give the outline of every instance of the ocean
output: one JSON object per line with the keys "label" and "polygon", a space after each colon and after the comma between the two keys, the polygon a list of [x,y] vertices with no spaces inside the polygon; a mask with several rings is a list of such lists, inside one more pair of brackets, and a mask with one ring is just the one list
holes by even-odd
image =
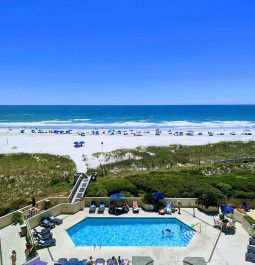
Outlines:
{"label": "ocean", "polygon": [[255,105],[164,105],[160,105],[112,106],[70,106],[72,105],[60,106],[47,105],[39,106],[13,106],[2,105],[0,108],[0,127],[4,128],[7,127],[52,128],[86,128],[90,129],[111,128],[153,128],[157,127],[164,128],[171,128],[175,127],[186,128],[253,128],[255,125]]}

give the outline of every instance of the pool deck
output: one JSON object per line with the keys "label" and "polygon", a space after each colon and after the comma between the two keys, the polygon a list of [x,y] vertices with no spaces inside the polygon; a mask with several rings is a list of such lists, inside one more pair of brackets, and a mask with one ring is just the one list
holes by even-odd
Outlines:
{"label": "pool deck", "polygon": [[[154,264],[164,265],[169,264],[177,265],[182,264],[184,258],[188,256],[193,257],[199,256],[205,258],[206,262],[211,265],[226,265],[230,264],[232,265],[251,264],[244,261],[244,259],[249,237],[247,233],[240,224],[236,224],[237,229],[235,235],[226,235],[213,227],[213,217],[205,214],[196,209],[196,217],[193,217],[193,209],[183,209],[181,215],[175,213],[171,215],[160,216],[156,213],[151,213],[140,210],[140,214],[133,214],[131,210],[128,214],[122,215],[120,217],[136,218],[137,217],[150,217],[169,218],[174,217],[189,225],[201,223],[201,233],[197,232],[187,247],[115,247],[97,246],[94,250],[94,247],[75,247],[67,233],[66,230],[81,221],[87,217],[117,217],[109,214],[107,208],[104,214],[88,214],[88,207],[83,210],[73,215],[64,215],[60,216],[63,220],[63,224],[52,230],[53,235],[57,242],[57,245],[48,249],[43,249],[38,251],[41,259],[49,262],[49,264],[53,264],[52,261],[62,257],[69,258],[75,257],[79,259],[85,259],[92,255],[94,259],[99,258],[103,258],[107,259],[113,256],[119,256],[132,260],[132,256],[149,256],[155,261]],[[197,225],[197,230],[199,230],[199,225]]]}

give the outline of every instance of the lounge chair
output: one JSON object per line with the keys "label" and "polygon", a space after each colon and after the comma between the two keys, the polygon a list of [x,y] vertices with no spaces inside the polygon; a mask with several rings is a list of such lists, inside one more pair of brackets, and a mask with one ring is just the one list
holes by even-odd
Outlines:
{"label": "lounge chair", "polygon": [[33,233],[33,237],[34,236],[40,239],[40,240],[44,240],[52,238],[52,234],[53,235],[51,232],[47,232],[49,233],[41,234]]}
{"label": "lounge chair", "polygon": [[165,211],[163,206],[160,206],[158,212],[159,215],[165,215]]}
{"label": "lounge chair", "polygon": [[38,245],[38,248],[44,248],[54,246],[56,245],[56,240],[54,239],[49,239],[45,240],[39,240],[37,241]]}
{"label": "lounge chair", "polygon": [[166,214],[172,214],[172,206],[173,206],[171,201],[167,201],[166,204],[166,205],[164,209]]}
{"label": "lounge chair", "polygon": [[58,264],[64,265],[68,265],[68,262],[66,258],[61,258],[59,259],[58,260]]}
{"label": "lounge chair", "polygon": [[246,203],[248,202],[244,202],[242,203],[242,207],[245,211],[249,212],[250,210],[250,208],[248,204]]}
{"label": "lounge chair", "polygon": [[50,232],[50,229],[48,228],[43,228],[41,227],[40,229],[36,228],[33,229],[34,233],[41,235],[46,234]]}
{"label": "lounge chair", "polygon": [[62,224],[63,222],[63,220],[59,218],[57,218],[50,214],[48,214],[46,218],[48,219],[46,220],[50,220],[49,221],[58,225]]}
{"label": "lounge chair", "polygon": [[129,260],[127,259],[122,259],[120,265],[129,265]]}
{"label": "lounge chair", "polygon": [[216,220],[213,216],[214,226],[216,228],[221,228],[221,221],[217,219]]}
{"label": "lounge chair", "polygon": [[41,226],[52,229],[53,228],[55,227],[55,224],[49,221],[45,218],[42,218],[41,222]]}
{"label": "lounge chair", "polygon": [[107,261],[107,265],[115,265],[115,261],[112,259],[108,259]]}
{"label": "lounge chair", "polygon": [[255,238],[254,237],[250,237],[252,238],[249,238],[249,245],[255,245]]}
{"label": "lounge chair", "polygon": [[138,201],[137,203],[137,201],[133,201],[133,213],[139,213]]}
{"label": "lounge chair", "polygon": [[80,261],[76,258],[71,258],[70,260],[69,258],[69,263],[72,263]]}
{"label": "lounge chair", "polygon": [[255,263],[255,254],[253,253],[249,253],[248,251],[245,255],[245,260],[248,261]]}
{"label": "lounge chair", "polygon": [[104,265],[105,264],[105,260],[102,258],[98,258],[97,260],[96,258],[95,264],[98,265]]}
{"label": "lounge chair", "polygon": [[103,214],[105,209],[105,205],[104,202],[100,202],[99,207],[97,213],[99,213]]}
{"label": "lounge chair", "polygon": [[255,246],[253,245],[248,245],[247,248],[247,252],[251,253],[255,252]]}
{"label": "lounge chair", "polygon": [[92,201],[89,209],[89,213],[95,213],[96,211],[96,202],[94,201]]}

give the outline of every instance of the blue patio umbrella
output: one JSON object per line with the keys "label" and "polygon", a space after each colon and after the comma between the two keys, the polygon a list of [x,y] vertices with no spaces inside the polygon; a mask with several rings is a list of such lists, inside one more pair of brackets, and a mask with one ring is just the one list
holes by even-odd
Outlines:
{"label": "blue patio umbrella", "polygon": [[161,200],[165,198],[164,194],[159,192],[154,192],[156,193],[152,193],[152,198],[156,200]]}
{"label": "blue patio umbrella", "polygon": [[41,261],[37,259],[32,261],[31,260],[28,264],[27,262],[26,265],[47,265],[48,263],[44,261]]}
{"label": "blue patio umbrella", "polygon": [[80,145],[84,145],[86,143],[84,141],[80,141],[79,143]]}
{"label": "blue patio umbrella", "polygon": [[116,199],[117,200],[125,197],[125,195],[120,193],[118,193],[110,195],[111,200],[112,199]]}
{"label": "blue patio umbrella", "polygon": [[75,145],[78,145],[80,143],[76,141],[77,142],[72,143]]}
{"label": "blue patio umbrella", "polygon": [[234,212],[234,208],[233,208],[230,206],[226,204],[221,204],[220,209],[221,207],[221,211],[224,215],[233,214]]}

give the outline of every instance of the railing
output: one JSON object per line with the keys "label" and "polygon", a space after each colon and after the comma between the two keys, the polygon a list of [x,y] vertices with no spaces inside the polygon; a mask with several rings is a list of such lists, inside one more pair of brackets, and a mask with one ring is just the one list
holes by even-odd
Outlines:
{"label": "railing", "polygon": [[84,177],[83,174],[81,174],[75,184],[73,188],[70,193],[69,197],[69,201],[71,202],[73,198],[73,197],[75,194],[81,182]]}

